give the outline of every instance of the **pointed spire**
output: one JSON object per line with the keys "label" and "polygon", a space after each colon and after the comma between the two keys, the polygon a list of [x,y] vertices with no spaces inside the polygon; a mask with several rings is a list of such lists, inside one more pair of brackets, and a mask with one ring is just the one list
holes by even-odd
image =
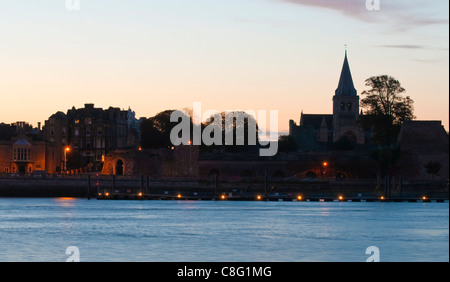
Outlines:
{"label": "pointed spire", "polygon": [[339,82],[338,87],[335,92],[336,97],[337,96],[357,96],[357,92],[354,86],[354,85],[347,57],[347,48],[345,51],[345,56],[343,65]]}

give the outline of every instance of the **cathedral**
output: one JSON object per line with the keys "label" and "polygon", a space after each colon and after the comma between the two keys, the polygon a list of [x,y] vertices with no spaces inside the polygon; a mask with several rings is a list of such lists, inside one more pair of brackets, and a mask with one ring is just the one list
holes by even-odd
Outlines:
{"label": "cathedral", "polygon": [[357,119],[360,113],[359,110],[359,97],[355,88],[352,77],[349,65],[346,51],[343,65],[339,81],[338,86],[333,97],[333,114],[304,114],[302,110],[299,126],[292,120],[289,121],[289,134],[296,142],[299,149],[305,151],[317,150],[321,148],[326,148],[326,144],[342,141],[351,142],[357,144],[365,144],[365,133],[357,124]]}

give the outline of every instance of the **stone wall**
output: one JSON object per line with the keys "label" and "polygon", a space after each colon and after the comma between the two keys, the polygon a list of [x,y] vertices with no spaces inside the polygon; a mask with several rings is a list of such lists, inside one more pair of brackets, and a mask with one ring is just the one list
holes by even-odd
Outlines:
{"label": "stone wall", "polygon": [[11,168],[11,163],[10,163],[12,156],[11,147],[12,147],[9,143],[8,145],[4,144],[0,144],[0,173],[9,173]]}
{"label": "stone wall", "polygon": [[[401,156],[397,163],[397,173],[408,179],[417,179],[448,180],[449,176],[449,136],[443,127],[440,121],[408,121],[403,124],[399,136],[399,143],[401,147]],[[438,162],[441,167],[438,173],[434,175],[427,173],[425,165],[430,162]]]}
{"label": "stone wall", "polygon": [[116,150],[106,156],[102,170],[102,174],[107,175],[118,175],[117,165],[120,160],[123,164],[123,175],[147,175],[159,178],[180,178],[184,177],[187,178],[198,177],[198,167],[197,163],[198,157],[198,146],[178,146],[173,148],[164,149],[142,150],[133,149],[127,150]]}

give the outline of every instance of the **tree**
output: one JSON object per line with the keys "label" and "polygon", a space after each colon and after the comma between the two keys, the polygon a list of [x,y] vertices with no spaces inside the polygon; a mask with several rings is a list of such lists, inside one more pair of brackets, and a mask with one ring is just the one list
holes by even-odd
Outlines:
{"label": "tree", "polygon": [[386,75],[369,77],[366,81],[366,85],[371,89],[361,92],[364,97],[361,101],[361,108],[364,109],[364,115],[360,115],[357,122],[366,130],[370,130],[372,135],[372,142],[378,145],[376,149],[372,153],[372,157],[380,164],[380,172],[383,174],[387,173],[389,169],[400,158],[400,149],[397,143],[397,136],[404,121],[415,119],[414,113],[413,100],[408,96],[403,96],[405,90],[399,81],[393,77]]}
{"label": "tree", "polygon": [[173,146],[170,139],[170,134],[171,130],[175,127],[177,123],[171,122],[170,118],[174,110],[166,110],[161,112],[154,116],[144,120],[141,124],[141,147],[145,149],[150,148],[160,148]]}
{"label": "tree", "polygon": [[[251,115],[243,111],[234,111],[232,112],[224,112],[220,113],[220,116],[212,116],[206,120],[206,121],[202,126],[203,130],[208,129],[208,127],[214,123],[219,124],[221,131],[221,137],[217,141],[221,140],[220,144],[215,144],[210,147],[216,148],[228,145],[224,147],[227,151],[235,152],[248,150],[251,147],[256,147],[259,141],[258,136],[258,125],[255,118]],[[214,133],[218,133],[220,132],[208,131],[206,132],[213,137]],[[227,135],[229,139],[227,142]]]}
{"label": "tree", "polygon": [[359,117],[359,122],[362,127],[367,130],[372,130],[373,142],[383,145],[389,145],[395,142],[401,126],[404,121],[415,119],[413,106],[414,102],[409,96],[403,97],[402,95],[405,91],[398,80],[388,75],[372,76],[366,80],[366,85],[371,88],[361,93],[366,97],[361,100],[361,108],[365,109],[364,114]]}

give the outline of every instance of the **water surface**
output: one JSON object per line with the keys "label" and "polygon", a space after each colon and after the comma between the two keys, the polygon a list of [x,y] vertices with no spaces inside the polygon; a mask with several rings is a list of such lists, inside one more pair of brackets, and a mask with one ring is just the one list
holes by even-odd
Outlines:
{"label": "water surface", "polygon": [[191,261],[287,261],[365,261],[369,256],[364,253],[369,246],[379,247],[381,261],[449,261],[449,203],[290,202],[179,201],[104,201],[64,198],[29,199],[25,198],[2,198],[0,202],[0,261],[65,261],[69,256],[65,253],[68,246],[75,246],[79,249],[81,261],[153,261],[161,262],[172,261],[186,262]]}

